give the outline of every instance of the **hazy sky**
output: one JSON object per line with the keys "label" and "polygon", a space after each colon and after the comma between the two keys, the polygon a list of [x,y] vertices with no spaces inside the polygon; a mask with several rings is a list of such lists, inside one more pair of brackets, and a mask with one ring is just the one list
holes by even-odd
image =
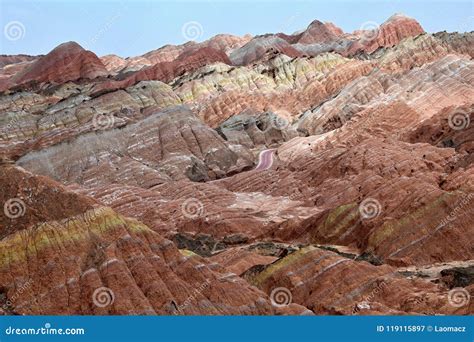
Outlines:
{"label": "hazy sky", "polygon": [[435,0],[401,0],[387,1],[383,0],[345,1],[340,0],[324,1],[311,0],[301,1],[294,0],[282,1],[253,0],[175,1],[112,1],[106,0],[64,1],[52,0],[46,1],[0,0],[0,21],[2,32],[0,43],[0,54],[44,54],[59,44],[66,41],[75,41],[99,55],[113,53],[124,57],[138,55],[167,44],[180,44],[192,38],[200,42],[219,33],[228,33],[239,35],[249,33],[253,35],[271,32],[282,32],[291,33],[305,28],[312,20],[331,21],[347,32],[358,29],[367,22],[381,23],[394,13],[400,12],[417,19],[427,32],[448,31],[472,31],[474,19],[474,1],[468,0],[443,1]]}

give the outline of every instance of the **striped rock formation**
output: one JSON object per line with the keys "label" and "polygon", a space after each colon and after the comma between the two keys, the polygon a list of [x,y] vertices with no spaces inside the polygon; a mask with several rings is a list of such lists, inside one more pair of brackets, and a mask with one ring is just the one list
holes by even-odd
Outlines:
{"label": "striped rock formation", "polygon": [[417,21],[397,13],[379,26],[368,22],[355,32],[345,33],[333,24],[313,21],[305,30],[293,35],[278,33],[239,37],[223,34],[208,40],[161,47],[139,56],[124,58],[112,54],[100,58],[73,42],[62,44],[44,56],[0,56],[0,240],[0,314],[213,314],[345,314],[473,314],[474,209],[474,32],[426,33]]}

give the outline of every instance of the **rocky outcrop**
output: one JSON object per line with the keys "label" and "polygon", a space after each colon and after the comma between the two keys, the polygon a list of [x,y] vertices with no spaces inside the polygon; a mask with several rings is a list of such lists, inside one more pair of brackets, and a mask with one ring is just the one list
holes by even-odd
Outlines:
{"label": "rocky outcrop", "polygon": [[[120,183],[147,188],[169,179],[182,179],[187,178],[193,181],[206,181],[251,168],[254,162],[252,154],[242,146],[230,145],[215,131],[203,124],[190,110],[183,107],[176,107],[160,112],[155,112],[146,119],[118,130],[84,135],[73,141],[28,154],[19,160],[18,164],[38,173],[60,180],[82,184],[97,185],[103,183]],[[71,154],[71,147],[78,154]],[[105,117],[113,122],[113,118],[107,117]]]}
{"label": "rocky outcrop", "polygon": [[0,55],[0,68],[4,68],[5,66],[10,65],[26,62],[32,61],[38,58],[38,56],[33,56],[21,54],[19,55]]}
{"label": "rocky outcrop", "polygon": [[145,80],[159,80],[166,83],[171,81],[175,78],[187,72],[193,71],[208,64],[219,62],[231,64],[226,54],[218,50],[205,47],[192,52],[186,51],[177,57],[175,61],[158,63],[154,65],[140,70],[120,80],[106,81],[95,85],[93,94],[96,95],[128,87]]}
{"label": "rocky outcrop", "polygon": [[472,88],[474,65],[470,60],[454,55],[449,55],[421,67],[411,70],[403,74],[393,75],[377,70],[366,77],[362,77],[345,87],[338,96],[312,111],[305,114],[304,118],[300,122],[300,128],[311,133],[323,133],[340,127],[357,113],[366,108],[375,106],[379,103],[389,102],[395,99],[405,102],[413,109],[423,114],[422,119],[426,119],[445,107],[465,104],[473,101],[468,100],[472,95]]}
{"label": "rocky outcrop", "polygon": [[233,116],[220,125],[217,129],[218,133],[227,141],[231,143],[245,146],[251,148],[258,146],[262,146],[269,147],[273,145],[281,143],[299,135],[299,133],[291,125],[291,115],[283,116],[287,113],[276,113],[269,112],[255,115],[243,113],[238,115]]}
{"label": "rocky outcrop", "polygon": [[234,50],[242,46],[252,38],[249,34],[242,37],[235,36],[227,34],[219,34],[201,43],[198,43],[191,41],[181,45],[167,45],[158,49],[149,52],[141,56],[155,64],[163,62],[167,62],[175,60],[179,55],[185,51],[195,51],[201,48],[207,47],[224,52],[228,55]]}
{"label": "rocky outcrop", "polygon": [[[26,217],[35,219],[21,220],[21,226],[0,239],[0,282],[2,308],[7,314],[28,315],[51,314],[137,314],[141,315],[226,314],[264,314],[303,313],[306,309],[296,304],[289,308],[275,308],[266,294],[252,286],[236,275],[225,273],[201,257],[179,251],[171,241],[164,238],[139,221],[121,216],[109,208],[96,206],[86,209],[82,203],[94,203],[86,197],[74,194],[76,201],[64,201],[67,191],[55,182],[34,176],[14,167],[2,168],[2,188],[15,179],[29,178],[35,190],[24,197],[25,203],[15,203],[23,207]],[[20,217],[16,211],[10,211],[8,220],[14,221]],[[25,184],[19,183],[22,192]],[[29,223],[20,231],[25,222]],[[16,294],[21,288],[21,296]]]}
{"label": "rocky outcrop", "polygon": [[294,48],[285,39],[272,35],[266,36],[256,37],[239,49],[232,52],[230,56],[230,59],[233,64],[238,66],[250,64],[261,59],[269,53],[274,54],[282,53],[290,57],[295,57],[303,55]]}
{"label": "rocky outcrop", "polygon": [[[317,20],[313,21],[306,29],[300,33],[288,35],[282,33],[257,36],[240,48],[232,52],[230,58],[234,65],[247,65],[266,59],[267,54],[281,53],[293,58],[301,56],[313,56],[329,52],[336,52],[344,56],[356,56],[370,54],[379,49],[394,47],[407,38],[416,37],[424,33],[423,29],[417,21],[402,14],[395,14],[380,25],[373,22],[367,22],[362,25],[361,29],[350,34],[344,32],[332,23],[323,23]],[[457,39],[453,38],[453,42]]]}
{"label": "rocky outcrop", "polygon": [[26,68],[13,76],[9,81],[8,87],[10,88],[19,86],[24,87],[32,86],[43,83],[59,84],[80,79],[93,79],[98,77],[107,75],[107,70],[97,56],[93,53],[84,49],[75,42],[69,42],[60,45],[44,56],[38,59]]}
{"label": "rocky outcrop", "polygon": [[110,54],[112,55],[107,55],[100,58],[102,62],[110,74],[111,73],[117,74],[137,71],[145,67],[152,65],[152,62],[144,57],[122,58],[116,55]]}
{"label": "rocky outcrop", "polygon": [[0,240],[12,234],[19,234],[32,225],[36,225],[42,222],[64,219],[77,215],[91,209],[96,202],[89,198],[82,197],[71,191],[69,191],[63,186],[45,177],[39,177],[31,173],[10,164],[0,165],[0,178],[3,191],[0,197],[0,203],[4,204],[4,210],[0,218]]}
{"label": "rocky outcrop", "polygon": [[392,47],[396,45],[406,38],[411,37],[415,37],[425,32],[417,21],[402,14],[395,14],[385,21],[382,25],[368,28],[370,29],[355,31],[353,34],[359,38],[352,44],[347,52],[348,55],[353,55],[357,53],[364,52],[371,53],[380,48]]}
{"label": "rocky outcrop", "polygon": [[343,31],[332,23],[323,23],[318,20],[314,20],[306,29],[306,30],[299,34],[293,36],[291,40],[292,43],[306,44],[325,43],[336,40],[343,35]]}
{"label": "rocky outcrop", "polygon": [[126,58],[110,55],[100,58],[71,42],[60,46],[44,57],[4,56],[0,79],[4,92],[0,94],[0,216],[0,314],[150,314],[155,315],[230,314],[273,315],[277,314],[400,315],[473,314],[474,202],[474,96],[473,33],[425,33],[417,21],[397,14],[379,26],[362,25],[362,30],[347,34],[332,24],[313,21],[305,31],[291,35],[281,33],[239,37],[221,34],[203,42],[164,46],[141,56]]}
{"label": "rocky outcrop", "polygon": [[300,303],[318,314],[346,315],[405,314],[431,315],[435,313],[456,314],[468,314],[469,306],[457,308],[449,304],[447,289],[421,278],[406,279],[394,268],[387,266],[377,267],[363,261],[358,261],[340,256],[336,253],[309,246],[300,249],[277,261],[259,268],[253,272],[249,272],[243,277],[265,291],[271,291],[276,288],[284,302]]}

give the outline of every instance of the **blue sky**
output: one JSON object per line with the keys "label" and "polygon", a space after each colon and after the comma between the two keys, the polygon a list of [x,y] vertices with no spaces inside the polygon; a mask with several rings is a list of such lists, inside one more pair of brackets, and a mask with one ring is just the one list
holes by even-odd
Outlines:
{"label": "blue sky", "polygon": [[75,41],[99,55],[113,53],[124,57],[139,55],[167,44],[181,44],[187,40],[182,28],[188,22],[188,37],[194,37],[199,42],[219,33],[229,33],[239,35],[249,33],[253,35],[271,32],[282,32],[291,33],[305,28],[312,20],[331,21],[347,32],[358,29],[366,22],[381,23],[394,13],[401,12],[417,19],[427,32],[448,31],[472,31],[474,20],[474,2],[470,0],[441,1],[437,0],[376,0],[354,1],[334,0],[330,1],[266,0],[165,1],[122,1],[102,0],[64,1],[52,0],[46,1],[0,0],[0,26],[2,33],[0,43],[0,54],[44,54],[59,44],[66,41]]}

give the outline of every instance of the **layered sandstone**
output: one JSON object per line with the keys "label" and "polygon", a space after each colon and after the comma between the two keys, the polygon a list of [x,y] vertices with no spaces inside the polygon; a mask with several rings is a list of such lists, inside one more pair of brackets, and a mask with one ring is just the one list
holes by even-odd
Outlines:
{"label": "layered sandstone", "polygon": [[74,43],[64,43],[45,56],[0,56],[0,163],[0,206],[0,314],[263,314],[397,314],[473,314],[474,202],[474,96],[473,33],[425,33],[418,21],[398,14],[379,26],[362,25],[361,30],[349,34],[330,23],[313,21],[304,31],[291,35],[281,33],[239,37],[220,34],[206,41],[164,46],[141,56],[125,58],[113,55],[98,57]]}
{"label": "layered sandstone", "polygon": [[[36,191],[23,197],[24,218],[19,221],[12,217],[7,220],[16,223],[16,230],[2,235],[0,253],[0,285],[3,310],[8,314],[128,314],[152,315],[213,314],[253,314],[302,313],[306,310],[297,304],[287,309],[273,308],[267,295],[235,275],[226,274],[203,258],[180,252],[171,241],[164,238],[139,221],[121,216],[109,208],[98,206],[89,198],[69,192],[56,183],[41,177],[37,177],[13,166],[1,166],[3,187],[17,179],[29,179]],[[64,205],[64,210],[57,208],[56,214],[49,209],[53,203]],[[17,297],[13,295],[21,286],[23,295]],[[20,193],[25,190],[25,184],[19,181]],[[7,304],[7,298],[16,298]]]}
{"label": "layered sandstone", "polygon": [[60,45],[44,56],[38,59],[26,68],[13,76],[8,82],[11,87],[15,86],[32,85],[48,82],[49,83],[58,84],[81,79],[93,79],[97,77],[107,75],[107,70],[97,56],[93,53],[84,49],[75,42],[69,42]]}

